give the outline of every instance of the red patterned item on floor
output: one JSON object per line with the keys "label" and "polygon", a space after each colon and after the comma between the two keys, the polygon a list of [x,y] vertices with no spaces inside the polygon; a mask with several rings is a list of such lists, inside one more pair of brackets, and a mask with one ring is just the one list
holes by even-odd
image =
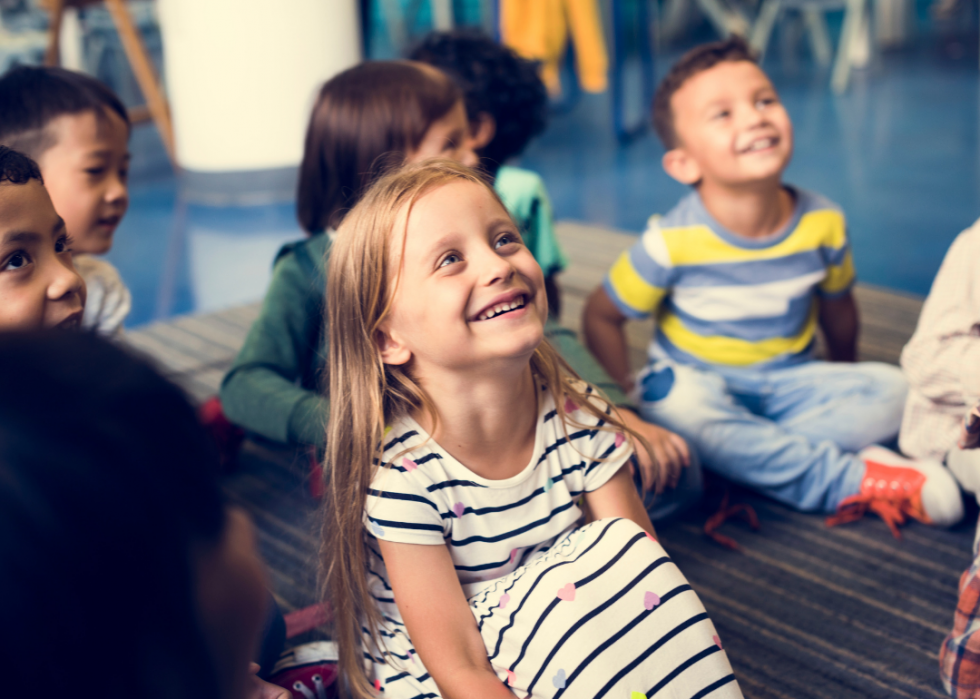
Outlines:
{"label": "red patterned item on floor", "polygon": [[269,679],[271,683],[289,690],[295,699],[335,699],[338,695],[337,685],[338,669],[338,652],[336,642],[319,641],[298,646],[284,653],[275,666]]}
{"label": "red patterned item on floor", "polygon": [[750,505],[743,503],[729,504],[730,491],[726,490],[718,509],[706,522],[704,526],[704,533],[722,546],[735,551],[741,551],[740,545],[733,539],[718,532],[717,529],[730,518],[740,515],[746,520],[753,531],[758,531],[760,527],[759,519],[754,509]]}
{"label": "red patterned item on floor", "polygon": [[288,639],[312,630],[329,622],[332,618],[332,611],[327,603],[318,603],[290,612],[284,616],[286,627],[286,638]]}

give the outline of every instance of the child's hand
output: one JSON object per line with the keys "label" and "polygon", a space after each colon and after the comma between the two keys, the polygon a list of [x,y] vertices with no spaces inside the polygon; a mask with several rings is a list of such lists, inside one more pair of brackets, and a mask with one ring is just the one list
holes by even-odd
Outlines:
{"label": "child's hand", "polygon": [[255,663],[250,663],[249,670],[250,674],[246,696],[242,699],[292,699],[292,694],[288,690],[260,679],[257,674],[260,669],[259,665]]}
{"label": "child's hand", "polygon": [[690,452],[684,439],[676,434],[644,420],[631,410],[620,410],[620,416],[625,424],[648,441],[654,453],[648,453],[640,443],[636,443],[636,457],[641,470],[645,487],[652,489],[659,495],[666,487],[674,488],[680,477],[682,468],[688,467],[690,463]]}
{"label": "child's hand", "polygon": [[961,429],[958,443],[959,449],[974,449],[980,446],[980,403],[972,408],[965,418]]}

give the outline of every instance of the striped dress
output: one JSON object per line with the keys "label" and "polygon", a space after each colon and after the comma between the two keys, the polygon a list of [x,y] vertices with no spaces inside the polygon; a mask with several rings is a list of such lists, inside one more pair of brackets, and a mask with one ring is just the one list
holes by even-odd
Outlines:
{"label": "striped dress", "polygon": [[399,420],[388,434],[382,464],[369,491],[364,518],[371,590],[384,619],[381,635],[385,649],[375,648],[364,628],[364,651],[381,697],[412,699],[439,697],[439,690],[417,654],[396,606],[377,540],[448,547],[494,671],[516,696],[636,699],[655,696],[681,699],[742,697],[721,643],[697,595],[657,541],[628,519],[605,519],[583,526],[579,497],[604,485],[628,460],[632,449],[622,434],[596,429],[604,424],[569,402],[564,408],[586,428],[569,423],[567,433],[557,417],[550,391],[542,389],[533,458],[521,473],[500,481],[479,477],[438,446],[411,417]]}

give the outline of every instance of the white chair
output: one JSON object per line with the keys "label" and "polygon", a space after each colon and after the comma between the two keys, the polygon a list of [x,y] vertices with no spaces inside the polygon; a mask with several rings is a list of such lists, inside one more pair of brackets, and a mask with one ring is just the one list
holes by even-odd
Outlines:
{"label": "white chair", "polygon": [[764,55],[776,22],[786,10],[796,10],[803,15],[815,57],[820,65],[829,65],[831,49],[824,16],[827,11],[845,9],[844,22],[831,77],[831,87],[838,95],[846,90],[852,66],[866,60],[868,49],[868,0],[764,0],[750,36],[750,44],[759,54],[761,60]]}

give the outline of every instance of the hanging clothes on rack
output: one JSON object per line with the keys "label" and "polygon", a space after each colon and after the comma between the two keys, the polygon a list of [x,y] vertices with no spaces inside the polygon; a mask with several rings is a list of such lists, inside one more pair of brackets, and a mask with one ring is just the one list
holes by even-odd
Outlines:
{"label": "hanging clothes on rack", "polygon": [[596,93],[605,91],[608,83],[608,57],[598,0],[500,0],[500,25],[502,41],[526,58],[542,62],[541,76],[550,93],[554,95],[561,93],[560,67],[569,35],[574,45],[578,81],[583,90]]}

